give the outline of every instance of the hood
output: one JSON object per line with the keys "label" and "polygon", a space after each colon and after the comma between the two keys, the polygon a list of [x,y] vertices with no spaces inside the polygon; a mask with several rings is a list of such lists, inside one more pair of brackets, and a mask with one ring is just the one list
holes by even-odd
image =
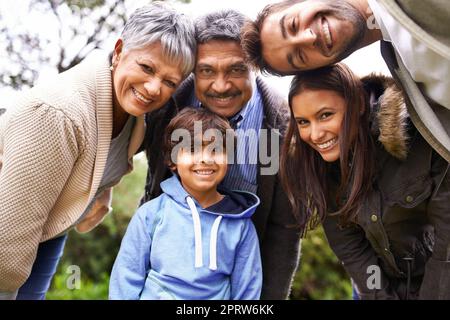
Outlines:
{"label": "hood", "polygon": [[232,191],[223,187],[218,188],[219,193],[227,197],[225,206],[214,205],[207,208],[202,208],[196,200],[185,191],[177,175],[174,175],[161,183],[162,191],[170,197],[176,202],[186,208],[189,208],[187,200],[189,197],[194,202],[198,210],[203,213],[222,216],[227,218],[236,219],[249,218],[252,216],[260,202],[259,198],[254,194],[249,192],[236,190]]}
{"label": "hood", "polygon": [[393,156],[401,160],[406,159],[408,152],[408,142],[410,138],[408,131],[410,128],[409,116],[402,92],[397,86],[392,78],[387,76],[375,74],[373,73],[361,79],[365,88],[369,95],[371,112],[371,126],[372,132],[382,144],[385,150]]}
{"label": "hood", "polygon": [[[170,197],[174,201],[189,211],[192,216],[194,236],[195,240],[195,268],[203,267],[203,252],[204,240],[202,234],[202,215],[215,215],[216,217],[212,223],[209,242],[210,258],[209,265],[209,269],[213,270],[217,270],[217,237],[222,219],[224,218],[231,219],[244,219],[252,216],[260,202],[259,198],[255,195],[251,193],[242,191],[230,191],[219,187],[218,191],[225,196],[224,200],[206,209],[202,208],[196,200],[185,191],[185,190],[176,174],[161,183],[161,187],[164,193]],[[208,221],[211,219],[203,219]]]}

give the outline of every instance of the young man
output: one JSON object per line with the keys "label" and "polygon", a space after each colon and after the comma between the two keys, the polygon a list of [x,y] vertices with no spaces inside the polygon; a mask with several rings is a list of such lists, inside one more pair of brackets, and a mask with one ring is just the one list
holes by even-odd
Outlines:
{"label": "young man", "polygon": [[406,0],[289,0],[270,5],[262,10],[255,22],[244,26],[243,47],[250,60],[263,70],[280,75],[292,74],[297,71],[318,68],[341,60],[360,48],[381,40],[382,55],[398,85],[402,86],[411,119],[428,143],[445,159],[450,162],[450,77],[450,30],[447,25],[450,18],[450,8],[445,0],[412,1]]}
{"label": "young man", "polygon": [[[244,140],[246,136],[252,136],[253,140],[246,144],[237,144],[235,163],[229,165],[228,172],[222,184],[232,190],[242,190],[256,193],[262,202],[252,218],[256,228],[260,244],[263,269],[262,299],[286,299],[297,267],[300,247],[299,231],[277,175],[279,152],[276,147],[281,146],[283,136],[287,126],[288,110],[286,101],[266,85],[259,77],[255,77],[245,60],[240,44],[240,32],[245,20],[244,15],[232,10],[207,14],[196,21],[196,38],[198,46],[196,66],[193,76],[184,81],[176,93],[172,102],[157,112],[151,113],[147,118],[146,149],[149,166],[144,202],[153,199],[161,193],[160,184],[170,173],[165,167],[161,152],[161,133],[177,112],[186,106],[204,107],[229,119],[236,132],[238,142]],[[271,161],[266,160],[267,155]]]}

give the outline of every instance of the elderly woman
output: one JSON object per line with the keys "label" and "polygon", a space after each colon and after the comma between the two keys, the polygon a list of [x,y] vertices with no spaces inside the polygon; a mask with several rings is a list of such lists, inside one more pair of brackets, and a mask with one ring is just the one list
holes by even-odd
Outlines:
{"label": "elderly woman", "polygon": [[144,133],[144,115],[163,106],[181,82],[193,69],[195,57],[194,29],[190,19],[159,3],[140,8],[128,20],[112,54],[90,56],[77,66],[57,76],[54,82],[35,87],[23,95],[16,105],[0,117],[0,299],[44,299],[64,246],[67,232],[74,227],[80,232],[87,232],[100,223],[109,210],[111,187],[119,182],[122,176],[132,170],[132,158],[141,145]]}

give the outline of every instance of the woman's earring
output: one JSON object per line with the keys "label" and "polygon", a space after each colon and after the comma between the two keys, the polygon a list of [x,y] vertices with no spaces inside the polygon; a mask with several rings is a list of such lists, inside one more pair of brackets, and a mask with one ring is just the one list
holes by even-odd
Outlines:
{"label": "woman's earring", "polygon": [[109,71],[113,71],[114,70],[114,66],[112,64],[109,69],[111,70]]}

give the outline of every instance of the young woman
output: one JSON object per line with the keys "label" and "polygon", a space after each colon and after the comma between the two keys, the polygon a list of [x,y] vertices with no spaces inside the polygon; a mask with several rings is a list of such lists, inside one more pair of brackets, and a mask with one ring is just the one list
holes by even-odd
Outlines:
{"label": "young woman", "polygon": [[360,81],[343,63],[299,74],[293,79],[289,95],[289,102],[292,115],[282,155],[282,171],[283,183],[300,225],[306,230],[322,223],[331,247],[341,261],[354,282],[357,293],[361,299],[450,299],[450,181],[449,164],[444,160],[428,145],[410,122],[402,96],[390,78],[370,76]]}
{"label": "young woman", "polygon": [[19,103],[0,117],[0,299],[43,299],[48,288],[63,249],[67,231],[74,227],[81,232],[87,232],[96,226],[108,212],[112,186],[119,182],[122,176],[131,170],[131,159],[142,143],[144,132],[144,114],[162,107],[170,98],[180,83],[193,69],[196,49],[193,24],[188,18],[161,4],[156,3],[137,9],[127,22],[113,51],[88,57],[82,63],[59,75],[53,82],[42,84],[23,94]]}

